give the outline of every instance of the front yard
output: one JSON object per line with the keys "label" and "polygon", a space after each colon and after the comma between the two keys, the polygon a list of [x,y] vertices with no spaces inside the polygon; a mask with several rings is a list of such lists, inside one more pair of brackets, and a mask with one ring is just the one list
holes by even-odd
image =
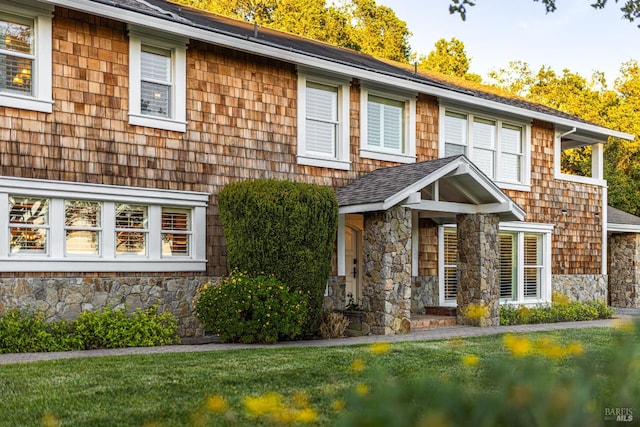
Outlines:
{"label": "front yard", "polygon": [[[383,390],[389,384],[409,384],[423,378],[461,385],[469,392],[498,392],[506,384],[494,381],[489,370],[522,362],[534,345],[542,346],[551,343],[559,349],[579,349],[543,358],[544,369],[554,377],[572,377],[583,359],[588,358],[589,369],[596,373],[605,371],[615,353],[610,351],[618,330],[607,328],[592,328],[530,334],[510,338],[511,343],[502,335],[443,341],[397,343],[390,346],[353,346],[321,348],[282,348],[75,359],[33,363],[0,365],[0,426],[70,425],[77,426],[130,426],[247,425],[294,422],[309,422],[314,425],[334,425],[354,405],[368,405],[360,397],[368,395],[373,405],[379,406],[374,399],[392,399],[397,403],[391,410],[401,412],[406,409],[398,398]],[[604,378],[593,399],[593,425],[602,425],[605,400],[612,385]],[[432,398],[425,395],[410,396],[406,403],[407,408],[428,405]],[[633,367],[628,380],[638,383],[638,366]],[[268,408],[282,408],[280,416]]]}

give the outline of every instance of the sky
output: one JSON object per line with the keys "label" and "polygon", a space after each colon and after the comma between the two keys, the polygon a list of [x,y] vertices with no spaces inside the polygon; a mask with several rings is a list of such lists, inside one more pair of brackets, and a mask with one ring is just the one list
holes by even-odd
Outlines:
{"label": "sky", "polygon": [[476,6],[468,7],[466,21],[462,21],[459,15],[450,15],[448,10],[449,0],[378,0],[377,3],[393,8],[398,17],[406,22],[409,29],[413,34],[410,40],[411,50],[425,55],[434,49],[435,42],[442,38],[449,40],[454,37],[463,42],[467,56],[471,58],[470,72],[480,74],[484,80],[491,69],[507,68],[509,61],[519,60],[528,63],[533,71],[537,72],[542,65],[549,66],[559,74],[566,68],[587,78],[591,77],[593,71],[603,71],[611,88],[615,78],[620,76],[619,70],[622,63],[632,59],[640,60],[640,30],[638,21],[630,22],[622,18],[621,5],[610,0],[604,9],[596,10],[590,6],[593,0],[556,0],[557,11],[547,14],[542,3],[531,0],[475,0]]}

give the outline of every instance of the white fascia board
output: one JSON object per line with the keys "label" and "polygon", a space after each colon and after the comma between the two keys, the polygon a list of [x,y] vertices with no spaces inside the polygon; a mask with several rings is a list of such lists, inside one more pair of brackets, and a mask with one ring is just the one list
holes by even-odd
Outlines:
{"label": "white fascia board", "polygon": [[607,226],[607,232],[618,233],[640,233],[640,225],[624,224],[616,224],[608,223]]}
{"label": "white fascia board", "polygon": [[371,203],[367,204],[351,205],[339,207],[339,214],[360,213],[368,212],[381,211],[385,210],[383,203]]}
{"label": "white fascia board", "polygon": [[515,231],[519,232],[523,231],[528,232],[551,233],[555,227],[555,225],[551,224],[528,222],[500,222],[499,227],[501,231]]}
{"label": "white fascia board", "polygon": [[106,272],[110,273],[117,272],[197,272],[206,271],[206,259],[200,259],[170,260],[168,259],[150,260],[146,258],[139,258],[107,260],[101,258],[72,260],[52,258],[46,259],[32,259],[13,256],[8,258],[0,259],[0,272]]}
{"label": "white fascia board", "polygon": [[98,184],[78,183],[62,181],[45,180],[26,178],[0,177],[0,192],[18,195],[28,195],[77,199],[81,198],[99,201],[108,200],[129,201],[134,202],[156,204],[166,204],[190,206],[208,206],[209,193],[189,192],[134,187],[116,186]]}
{"label": "white fascia board", "polygon": [[581,129],[607,137],[611,136],[633,141],[633,135],[585,123],[481,98],[465,94],[458,91],[438,87],[389,75],[303,54],[257,41],[197,28],[189,25],[158,18],[135,12],[85,0],[41,0],[47,3],[95,14],[123,22],[153,28],[162,28],[167,32],[242,51],[320,70],[325,70],[375,83],[431,95],[486,109],[495,110],[561,125]]}
{"label": "white fascia board", "polygon": [[514,204],[509,202],[503,203],[493,203],[480,205],[476,205],[453,202],[445,202],[439,201],[426,200],[412,204],[405,204],[402,206],[417,210],[423,210],[433,212],[440,212],[460,214],[488,214],[511,213],[517,216],[517,209],[514,209]]}

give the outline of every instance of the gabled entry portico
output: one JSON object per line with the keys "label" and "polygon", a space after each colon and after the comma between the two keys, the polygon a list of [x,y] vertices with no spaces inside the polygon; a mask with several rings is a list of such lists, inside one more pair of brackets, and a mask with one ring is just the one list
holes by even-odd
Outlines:
{"label": "gabled entry portico", "polygon": [[498,225],[500,221],[523,221],[525,212],[463,155],[435,160],[380,169],[360,177],[347,186],[337,191],[340,210],[338,249],[338,276],[345,276],[347,269],[345,258],[344,233],[345,215],[362,215],[363,229],[361,277],[362,281],[361,307],[366,312],[365,319],[374,334],[388,334],[408,332],[410,328],[411,290],[412,275],[416,277],[420,260],[418,256],[418,225],[421,218],[428,218],[439,224],[458,223],[458,322],[469,323],[466,313],[471,305],[483,307],[481,319],[473,319],[474,323],[483,326],[497,324],[499,300],[499,278]]}

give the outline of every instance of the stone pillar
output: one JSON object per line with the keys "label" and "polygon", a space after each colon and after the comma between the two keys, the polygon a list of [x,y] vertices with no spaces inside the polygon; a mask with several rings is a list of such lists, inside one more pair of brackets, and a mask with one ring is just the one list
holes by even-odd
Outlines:
{"label": "stone pillar", "polygon": [[411,210],[399,206],[395,206],[384,212],[377,212],[366,214],[364,218],[363,277],[363,310],[367,312],[365,318],[373,334],[389,334],[410,332],[411,284],[411,262],[412,258],[411,233]]}
{"label": "stone pillar", "polygon": [[459,214],[457,220],[458,254],[457,258],[458,272],[457,313],[458,323],[482,326],[499,326],[499,237],[499,216],[491,214]]}
{"label": "stone pillar", "polygon": [[608,273],[610,304],[613,307],[628,308],[640,308],[640,234],[631,234],[615,234],[610,237],[608,241]]}

